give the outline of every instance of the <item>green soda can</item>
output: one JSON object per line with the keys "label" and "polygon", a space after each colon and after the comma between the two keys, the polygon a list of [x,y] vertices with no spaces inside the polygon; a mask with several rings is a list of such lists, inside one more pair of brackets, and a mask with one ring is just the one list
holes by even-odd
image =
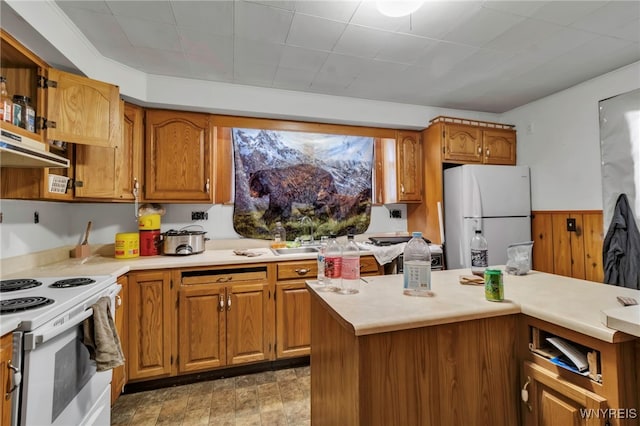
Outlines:
{"label": "green soda can", "polygon": [[484,273],[485,291],[485,296],[488,301],[504,301],[504,293],[503,278],[502,271],[494,269],[486,269]]}

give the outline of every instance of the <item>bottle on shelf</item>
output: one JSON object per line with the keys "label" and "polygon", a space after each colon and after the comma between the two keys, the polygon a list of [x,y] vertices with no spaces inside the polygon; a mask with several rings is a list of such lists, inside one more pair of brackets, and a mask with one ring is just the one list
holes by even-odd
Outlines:
{"label": "bottle on shelf", "polygon": [[286,248],[286,232],[281,222],[277,221],[273,233],[273,240],[271,244],[271,248]]}
{"label": "bottle on shelf", "polygon": [[342,250],[342,262],[341,287],[338,291],[338,293],[345,294],[354,294],[359,292],[360,280],[360,251],[354,239],[354,235],[349,233],[347,243]]}
{"label": "bottle on shelf", "polygon": [[321,288],[325,291],[335,291],[339,290],[342,270],[342,247],[338,242],[334,233],[329,236],[329,241],[326,248],[325,253],[324,286]]}
{"label": "bottle on shelf", "polygon": [[325,274],[325,253],[328,241],[328,236],[321,236],[320,241],[320,245],[318,249],[317,264],[317,281],[319,285],[323,285],[325,277],[324,272]]}
{"label": "bottle on shelf", "polygon": [[488,244],[480,229],[476,229],[470,243],[471,261],[471,270],[472,274],[484,277],[484,273],[488,266]]}
{"label": "bottle on shelf", "polygon": [[9,95],[6,86],[6,79],[4,76],[0,76],[0,120],[6,122],[12,122],[13,118],[12,111],[13,103],[12,99]]}
{"label": "bottle on shelf", "polygon": [[422,237],[422,232],[416,231],[412,233],[412,237],[406,245],[404,250],[403,259],[404,294],[412,296],[432,296],[431,285],[431,253],[428,245]]}

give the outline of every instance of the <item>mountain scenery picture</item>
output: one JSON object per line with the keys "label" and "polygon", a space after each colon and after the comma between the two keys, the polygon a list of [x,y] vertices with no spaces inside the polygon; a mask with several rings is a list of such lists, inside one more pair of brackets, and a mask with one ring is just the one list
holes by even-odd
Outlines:
{"label": "mountain scenery picture", "polygon": [[358,234],[366,232],[370,221],[374,139],[369,137],[252,129],[233,128],[232,132],[234,153],[235,179],[235,199],[233,219],[234,230],[246,238],[270,239],[276,223],[281,221],[287,232],[287,240],[292,241],[297,237],[309,239],[309,224],[313,226],[314,239],[319,240],[320,236],[334,233],[339,236],[351,233]]}

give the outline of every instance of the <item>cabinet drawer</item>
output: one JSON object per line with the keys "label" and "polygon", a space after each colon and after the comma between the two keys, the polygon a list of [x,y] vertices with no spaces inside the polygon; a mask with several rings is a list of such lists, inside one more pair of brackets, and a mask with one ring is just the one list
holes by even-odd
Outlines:
{"label": "cabinet drawer", "polygon": [[266,267],[257,267],[253,268],[239,268],[215,270],[189,271],[182,272],[182,285],[214,284],[218,283],[222,284],[263,281],[267,281],[267,272]]}
{"label": "cabinet drawer", "polygon": [[292,262],[280,263],[277,266],[277,280],[298,279],[315,279],[317,276],[317,260],[296,261]]}
{"label": "cabinet drawer", "polygon": [[361,274],[379,274],[379,266],[377,262],[373,256],[362,256],[360,260],[360,270]]}

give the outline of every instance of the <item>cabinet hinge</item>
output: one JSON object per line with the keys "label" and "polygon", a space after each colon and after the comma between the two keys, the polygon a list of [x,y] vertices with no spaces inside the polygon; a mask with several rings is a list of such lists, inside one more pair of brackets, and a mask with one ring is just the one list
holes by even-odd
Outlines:
{"label": "cabinet hinge", "polygon": [[75,180],[74,179],[73,186],[76,187],[83,187],[83,181]]}
{"label": "cabinet hinge", "polygon": [[46,77],[39,75],[37,81],[37,87],[45,89],[50,88],[57,88],[57,81],[47,79]]}
{"label": "cabinet hinge", "polygon": [[274,291],[273,300],[275,301],[277,297],[277,293],[275,292]]}
{"label": "cabinet hinge", "polygon": [[54,121],[50,121],[43,117],[38,116],[36,119],[36,127],[38,130],[42,130],[50,128],[56,128],[58,124]]}
{"label": "cabinet hinge", "polygon": [[170,358],[170,363],[172,366],[174,362],[173,361],[173,355],[171,355]]}

